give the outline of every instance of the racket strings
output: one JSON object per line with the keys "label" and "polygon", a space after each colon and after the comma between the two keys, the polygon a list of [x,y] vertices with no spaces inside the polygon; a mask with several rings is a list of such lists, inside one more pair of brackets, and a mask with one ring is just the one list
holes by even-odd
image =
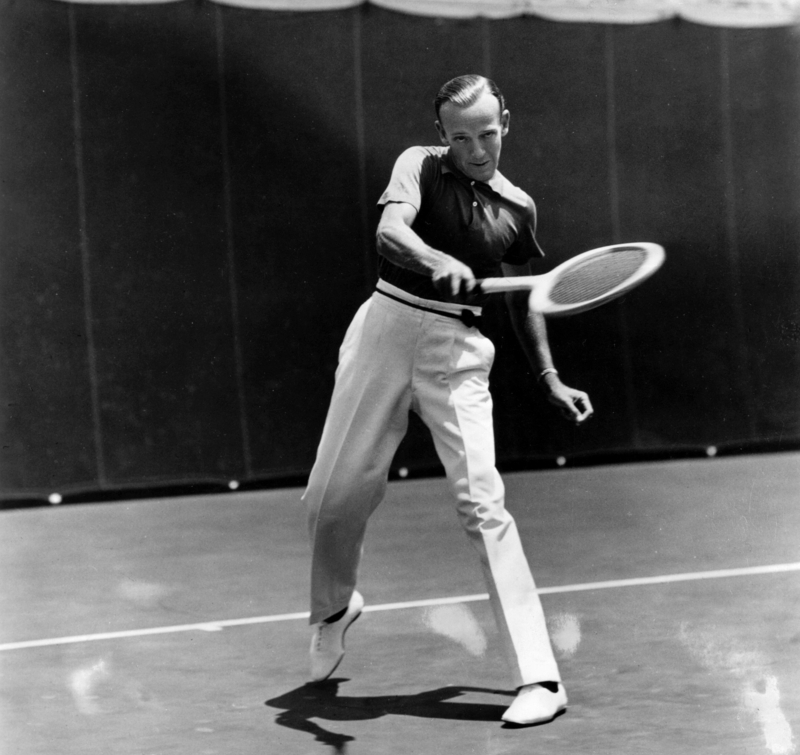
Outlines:
{"label": "racket strings", "polygon": [[577,264],[565,270],[555,283],[550,294],[550,300],[559,305],[567,305],[590,301],[607,293],[622,284],[638,272],[647,259],[647,252],[640,248],[618,249]]}

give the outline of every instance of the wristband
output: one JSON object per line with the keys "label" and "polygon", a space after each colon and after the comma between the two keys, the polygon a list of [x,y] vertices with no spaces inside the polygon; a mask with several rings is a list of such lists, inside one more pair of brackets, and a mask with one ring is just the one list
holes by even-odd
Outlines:
{"label": "wristband", "polygon": [[541,382],[547,374],[553,374],[558,376],[558,371],[552,367],[548,367],[541,371],[538,377],[538,381]]}

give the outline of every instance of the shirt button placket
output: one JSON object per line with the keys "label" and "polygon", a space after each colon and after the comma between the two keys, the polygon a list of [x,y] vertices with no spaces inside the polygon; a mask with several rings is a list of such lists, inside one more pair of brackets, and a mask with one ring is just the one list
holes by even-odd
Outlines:
{"label": "shirt button placket", "polygon": [[472,194],[473,200],[472,205],[473,209],[471,227],[475,228],[480,225],[479,211],[477,209],[478,207],[477,194],[474,188],[475,184],[475,180],[471,180],[470,185],[472,188]]}

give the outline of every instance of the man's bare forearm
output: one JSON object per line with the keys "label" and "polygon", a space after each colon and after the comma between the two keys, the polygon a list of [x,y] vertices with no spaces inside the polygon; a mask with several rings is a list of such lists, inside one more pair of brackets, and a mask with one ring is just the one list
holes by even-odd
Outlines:
{"label": "man's bare forearm", "polygon": [[427,245],[422,240],[411,228],[403,224],[379,225],[377,236],[377,246],[378,252],[396,265],[430,277],[443,263],[452,257]]}
{"label": "man's bare forearm", "polygon": [[538,376],[542,370],[553,368],[553,360],[548,337],[545,319],[541,313],[530,311],[527,302],[528,293],[524,292],[513,292],[506,295],[506,299],[511,317],[512,326],[531,365]]}
{"label": "man's bare forearm", "polygon": [[473,290],[476,284],[474,276],[470,268],[450,255],[428,246],[411,227],[416,210],[405,208],[396,209],[391,204],[385,211],[377,233],[377,243],[378,251],[391,262],[399,266],[429,277],[437,291],[454,299]]}
{"label": "man's bare forearm", "polygon": [[540,312],[530,312],[527,303],[527,294],[523,292],[516,292],[506,295],[509,310],[513,327],[534,370],[535,375],[546,392],[548,401],[559,408],[568,419],[576,424],[580,424],[593,415],[593,409],[588,394],[565,385],[554,368],[547,332],[545,318]]}

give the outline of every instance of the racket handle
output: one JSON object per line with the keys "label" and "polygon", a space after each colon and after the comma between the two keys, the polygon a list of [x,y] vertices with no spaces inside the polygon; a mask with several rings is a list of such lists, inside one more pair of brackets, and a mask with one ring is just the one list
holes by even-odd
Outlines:
{"label": "racket handle", "polygon": [[531,291],[536,284],[538,276],[513,276],[509,277],[487,278],[478,280],[479,289],[484,293],[497,293],[517,291]]}

